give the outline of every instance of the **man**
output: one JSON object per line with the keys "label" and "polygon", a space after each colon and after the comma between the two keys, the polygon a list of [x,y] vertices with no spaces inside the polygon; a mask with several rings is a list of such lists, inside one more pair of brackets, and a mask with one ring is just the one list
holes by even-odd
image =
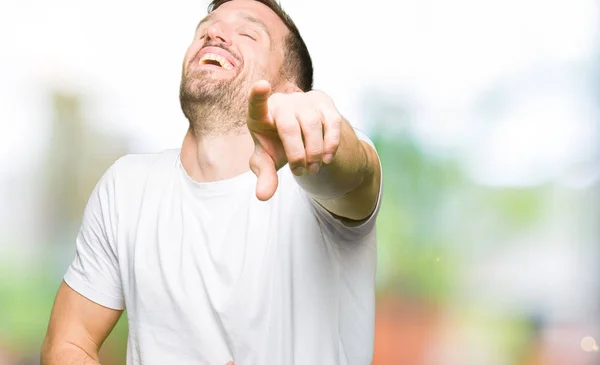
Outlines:
{"label": "man", "polygon": [[371,364],[374,320],[375,222],[381,195],[381,171],[377,154],[365,136],[358,137],[351,125],[341,117],[328,95],[312,90],[312,62],[295,25],[274,0],[216,0],[209,7],[209,14],[198,26],[195,37],[184,58],[180,96],[182,108],[191,125],[181,148],[157,154],[124,156],[104,174],[90,198],[77,239],[77,253],[58,292],[42,353],[43,365],[98,364],[98,350],[126,307],[129,321],[127,364],[153,364],[262,365]]}

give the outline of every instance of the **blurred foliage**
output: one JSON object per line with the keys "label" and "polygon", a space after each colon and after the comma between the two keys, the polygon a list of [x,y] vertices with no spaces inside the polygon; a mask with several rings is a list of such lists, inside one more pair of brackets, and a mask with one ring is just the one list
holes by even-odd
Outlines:
{"label": "blurred foliage", "polygon": [[[39,255],[39,259],[32,260],[32,265],[26,267],[6,259],[12,255],[3,255],[0,260],[0,289],[0,336],[2,347],[10,349],[17,358],[28,359],[33,364],[39,362],[39,353],[46,331],[55,295],[61,280],[61,275],[57,271],[56,263],[51,259],[57,255],[46,249],[44,254]],[[124,314],[105,345],[102,353],[103,365],[111,365],[122,364],[126,354],[127,336],[127,318]]]}
{"label": "blurred foliage", "polygon": [[[382,290],[395,290],[406,295],[412,295],[437,302],[447,300],[465,259],[463,250],[471,248],[479,250],[495,244],[498,238],[517,234],[537,224],[543,215],[548,191],[542,187],[528,188],[499,188],[478,186],[471,181],[457,160],[449,156],[440,156],[426,153],[408,133],[393,133],[377,130],[372,135],[381,158],[384,174],[384,199],[378,220],[379,282]],[[485,237],[496,237],[493,242]]]}
{"label": "blurred foliage", "polygon": [[384,175],[384,197],[378,221],[379,263],[380,283],[382,290],[398,290],[403,293],[435,300],[443,300],[452,280],[453,268],[457,261],[449,259],[448,240],[452,235],[453,228],[447,218],[448,212],[444,203],[449,197],[449,192],[455,191],[464,179],[460,171],[455,164],[435,160],[426,154],[413,142],[407,137],[386,135],[377,133],[373,137],[382,161]]}
{"label": "blurred foliage", "polygon": [[6,280],[0,280],[0,311],[0,336],[3,340],[3,344],[17,354],[25,358],[31,357],[31,351],[39,351],[45,334],[54,297],[58,288],[57,281],[48,274],[51,270],[47,262],[41,260],[30,267],[19,267],[7,259],[0,259],[0,278],[6,278]]}

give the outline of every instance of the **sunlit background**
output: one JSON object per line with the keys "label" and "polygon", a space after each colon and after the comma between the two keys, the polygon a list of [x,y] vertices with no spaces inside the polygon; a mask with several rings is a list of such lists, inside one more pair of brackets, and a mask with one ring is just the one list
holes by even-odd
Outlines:
{"label": "sunlit background", "polygon": [[[378,223],[379,244],[378,293],[374,365],[600,365],[600,224],[600,2],[593,0],[406,0],[391,1],[289,0],[281,2],[297,23],[314,57],[317,88],[330,94],[343,114],[375,141],[384,165],[385,195]],[[127,1],[24,0],[1,2],[0,16],[0,365],[39,365],[39,353],[56,289],[74,253],[74,241],[88,196],[103,172],[121,155],[179,147],[187,127],[178,102],[181,61],[199,20],[205,16],[207,1]],[[102,350],[103,365],[124,365],[127,329],[124,317]]]}

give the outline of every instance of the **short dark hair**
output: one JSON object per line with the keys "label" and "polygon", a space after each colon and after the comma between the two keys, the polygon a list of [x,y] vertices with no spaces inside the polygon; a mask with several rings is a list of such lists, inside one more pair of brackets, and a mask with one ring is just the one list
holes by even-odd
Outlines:
{"label": "short dark hair", "polygon": [[[306,92],[311,90],[313,86],[313,66],[311,57],[307,47],[297,27],[291,18],[276,0],[255,0],[269,7],[283,22],[289,31],[288,35],[284,41],[286,53],[282,70],[284,77],[296,82],[299,88]],[[208,7],[209,14],[225,3],[233,0],[212,0]]]}

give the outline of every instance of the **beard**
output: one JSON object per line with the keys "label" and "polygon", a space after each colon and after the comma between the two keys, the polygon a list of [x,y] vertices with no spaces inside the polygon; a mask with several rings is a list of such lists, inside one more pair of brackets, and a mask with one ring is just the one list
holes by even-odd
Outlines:
{"label": "beard", "polygon": [[[223,135],[239,130],[246,125],[246,118],[249,89],[254,81],[259,80],[262,73],[251,69],[246,75],[241,72],[231,78],[222,79],[213,74],[220,71],[215,69],[195,69],[183,74],[180,86],[180,101],[183,113],[190,123],[190,127],[195,135]],[[238,66],[238,70],[243,70],[243,63]]]}

